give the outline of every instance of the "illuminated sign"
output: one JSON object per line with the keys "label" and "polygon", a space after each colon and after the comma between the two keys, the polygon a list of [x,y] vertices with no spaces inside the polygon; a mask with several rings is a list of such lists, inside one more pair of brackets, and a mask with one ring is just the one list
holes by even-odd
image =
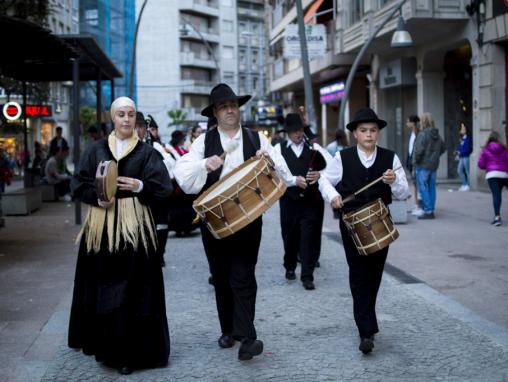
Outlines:
{"label": "illuminated sign", "polygon": [[[26,105],[26,115],[29,117],[52,117],[52,107],[48,105]],[[16,120],[20,118],[22,113],[22,108],[20,104],[16,102],[7,102],[3,107],[3,114],[6,119],[11,120]]]}
{"label": "illuminated sign", "polygon": [[335,102],[339,101],[344,95],[344,91],[345,87],[344,82],[337,82],[321,87],[320,90],[320,102],[323,104]]}
{"label": "illuminated sign", "polygon": [[3,107],[3,114],[6,119],[11,120],[16,120],[21,116],[22,110],[21,106],[16,102],[7,102]]}

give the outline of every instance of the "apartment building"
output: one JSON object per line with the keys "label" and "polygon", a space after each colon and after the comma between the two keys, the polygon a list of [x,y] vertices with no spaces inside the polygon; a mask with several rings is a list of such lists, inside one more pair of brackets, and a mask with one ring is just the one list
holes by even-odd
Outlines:
{"label": "apartment building", "polygon": [[[267,92],[266,84],[267,80],[265,59],[267,42],[264,20],[265,14],[264,0],[152,0],[147,3],[139,29],[137,52],[138,103],[140,110],[153,116],[162,128],[160,132],[168,138],[173,126],[166,128],[171,121],[167,114],[169,110],[181,109],[187,114],[185,125],[206,120],[200,114],[201,109],[208,105],[208,98],[211,88],[222,81],[228,84],[239,94],[252,94],[254,99],[242,108],[242,121],[253,119],[250,110]],[[137,1],[138,13],[143,1]]]}

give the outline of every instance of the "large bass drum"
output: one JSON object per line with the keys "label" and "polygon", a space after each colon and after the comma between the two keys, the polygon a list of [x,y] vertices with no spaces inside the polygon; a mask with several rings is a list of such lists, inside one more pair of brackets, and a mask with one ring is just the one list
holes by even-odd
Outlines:
{"label": "large bass drum", "polygon": [[284,194],[286,187],[277,174],[270,161],[264,157],[258,158],[254,157],[248,160],[214,184],[198,198],[194,202],[193,207],[200,217],[204,221],[215,238],[221,239],[238,231],[259,217],[267,210]]}

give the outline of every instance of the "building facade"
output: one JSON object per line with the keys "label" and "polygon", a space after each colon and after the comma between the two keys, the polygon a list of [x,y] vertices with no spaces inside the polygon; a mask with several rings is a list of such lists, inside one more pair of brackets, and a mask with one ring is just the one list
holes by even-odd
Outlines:
{"label": "building facade", "polygon": [[[381,144],[395,150],[401,158],[406,158],[409,135],[404,121],[411,114],[431,113],[447,147],[447,153],[442,156],[438,174],[441,179],[457,178],[455,152],[459,139],[458,129],[464,124],[473,139],[473,153],[471,159],[471,177],[473,187],[484,187],[483,174],[477,170],[476,163],[483,144],[490,130],[500,130],[505,136],[506,104],[506,53],[505,48],[508,28],[505,2],[489,0],[473,2],[463,0],[406,0],[401,10],[408,30],[414,40],[411,47],[400,49],[390,49],[390,39],[397,25],[397,16],[388,21],[369,47],[357,72],[349,98],[349,114],[362,106],[370,105],[389,123],[388,128],[383,130]],[[353,59],[377,27],[401,0],[338,0],[334,1],[302,1],[306,15],[312,17],[313,8],[316,14],[332,8],[332,19],[326,21],[328,44],[326,56],[310,62],[314,92],[315,108],[323,112],[317,117],[325,142],[330,140],[337,125],[338,110],[341,100],[324,105],[318,96],[324,82],[345,82]],[[273,14],[270,38],[274,60],[270,90],[274,92],[284,92],[286,99],[295,104],[303,104],[303,77],[298,60],[287,60],[282,55],[282,41],[285,25],[295,21],[296,13],[294,1],[270,0]],[[335,62],[323,68],[331,60]]]}
{"label": "building facade", "polygon": [[[136,23],[135,8],[135,0],[79,0],[79,18],[80,34],[90,34],[124,76],[115,80],[113,93],[114,97],[123,96],[129,96],[136,100],[136,74],[133,70],[133,80],[132,95],[130,92],[129,85],[131,78],[131,72],[133,56],[133,46]],[[95,84],[89,84],[81,87],[81,95],[80,100],[81,104],[96,107],[96,93],[94,88]],[[104,108],[109,109],[112,91],[110,82],[104,82],[102,86],[102,99]]]}
{"label": "building facade", "polygon": [[[71,131],[71,89],[68,83],[52,82],[47,84],[37,84],[37,86],[47,87],[47,99],[43,102],[29,97],[27,101],[28,105],[27,113],[28,137],[28,151],[33,155],[34,142],[37,141],[47,146],[56,133],[54,129],[58,126],[62,127],[64,137],[72,144],[70,139]],[[49,13],[43,26],[56,35],[62,35],[78,33],[79,25],[78,0],[48,0]],[[19,172],[21,172],[22,164],[22,158],[20,154],[24,150],[23,143],[23,132],[20,124],[9,123],[6,119],[0,134],[0,144],[18,164]],[[0,105],[12,101],[22,104],[22,94],[7,94],[4,89],[0,89]]]}

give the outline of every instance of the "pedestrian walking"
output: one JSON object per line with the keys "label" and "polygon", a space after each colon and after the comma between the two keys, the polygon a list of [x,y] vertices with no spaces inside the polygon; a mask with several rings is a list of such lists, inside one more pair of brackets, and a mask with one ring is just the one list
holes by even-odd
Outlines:
{"label": "pedestrian walking", "polygon": [[411,177],[413,185],[414,205],[411,210],[411,214],[415,216],[421,216],[424,212],[422,208],[423,204],[419,193],[418,192],[418,186],[417,184],[415,167],[413,165],[413,157],[414,145],[416,138],[420,131],[420,118],[416,115],[412,115],[407,118],[406,122],[406,126],[410,132],[410,136],[408,144],[408,152],[406,162],[406,167]]}
{"label": "pedestrian walking", "polygon": [[[236,340],[241,341],[238,353],[238,360],[249,360],[263,352],[263,342],[257,339],[257,334],[254,324],[255,307],[257,288],[255,273],[262,230],[262,217],[259,217],[242,229],[221,240],[215,238],[204,223],[201,226],[203,246],[210,265],[214,283],[217,309],[222,333],[217,341],[220,348],[232,348]],[[191,147],[190,152],[178,160],[175,169],[175,176],[181,188],[187,193],[200,194],[251,157],[264,155],[272,158],[276,170],[287,184],[295,184],[295,178],[290,172],[282,156],[276,152],[264,135],[258,132],[254,132],[240,125],[240,107],[250,99],[251,95],[237,96],[228,85],[222,83],[211,89],[209,105],[200,112],[205,117],[217,117],[218,127],[213,129],[198,137]],[[222,158],[224,147],[237,147]]]}
{"label": "pedestrian walking", "polygon": [[[157,238],[157,248],[156,252],[160,260],[161,265],[165,267],[165,260],[164,255],[168,237],[169,227],[168,223],[169,207],[169,197],[162,200],[157,200],[150,204],[150,207],[156,228]],[[151,146],[161,155],[160,159],[162,160],[170,178],[171,178],[173,167],[176,162],[171,155],[166,152],[162,145],[155,140],[151,139],[151,134],[148,130],[148,125],[143,113],[138,111],[136,114],[136,120],[135,127],[139,140]]]}
{"label": "pedestrian walking", "polygon": [[332,158],[335,156],[336,152],[340,151],[348,147],[349,146],[347,134],[341,129],[337,129],[335,134],[335,138],[334,141],[327,145],[326,149],[332,157]]}
{"label": "pedestrian walking", "polygon": [[304,125],[299,113],[289,113],[285,119],[285,130],[288,136],[288,140],[276,145],[275,148],[285,160],[292,174],[296,176],[296,185],[287,188],[284,194],[279,201],[280,207],[280,217],[281,231],[284,247],[284,259],[285,277],[289,280],[296,280],[295,270],[297,265],[297,256],[300,255],[301,265],[300,279],[304,288],[309,291],[315,289],[313,273],[320,256],[322,227],[324,211],[324,202],[319,191],[317,182],[320,176],[320,171],[326,167],[326,161],[333,159],[323,148],[316,143],[311,145],[307,142],[304,133]]}
{"label": "pedestrian walking", "polygon": [[[340,208],[343,214],[353,211],[371,202],[381,198],[386,206],[392,202],[392,193],[397,199],[404,200],[409,194],[407,180],[399,158],[393,151],[377,146],[380,130],[387,125],[386,121],[379,119],[375,112],[369,108],[362,108],[355,115],[354,119],[345,127],[353,133],[358,145],[339,151],[328,165],[319,181],[319,187],[324,199],[334,208]],[[340,230],[349,270],[349,280],[353,303],[354,318],[357,326],[360,338],[359,350],[365,354],[370,353],[374,347],[374,335],[379,331],[376,314],[376,300],[389,247],[388,246],[368,256],[360,255],[344,222],[342,214],[340,222]],[[349,196],[380,176],[383,182],[379,182],[356,196],[351,202],[344,204],[343,197]]]}
{"label": "pedestrian walking", "polygon": [[486,171],[486,179],[492,194],[494,213],[494,218],[491,224],[497,226],[502,226],[502,220],[500,214],[500,210],[502,202],[502,193],[503,187],[508,187],[508,150],[505,145],[501,142],[500,135],[494,131],[490,133],[490,134],[478,160],[478,167],[481,169]]}
{"label": "pedestrian walking", "polygon": [[473,148],[471,139],[468,135],[466,126],[462,123],[459,132],[460,137],[460,141],[457,148],[456,154],[458,158],[458,166],[457,171],[459,176],[461,180],[461,185],[458,191],[470,191],[470,156],[472,152]]}
{"label": "pedestrian walking", "polygon": [[434,121],[430,113],[423,113],[420,119],[422,130],[417,136],[414,144],[413,155],[413,164],[416,169],[416,176],[418,187],[423,203],[424,214],[418,217],[418,219],[435,219],[436,189],[436,177],[440,156],[444,153],[446,148],[444,142],[440,136],[439,132],[435,126]]}
{"label": "pedestrian walking", "polygon": [[[111,104],[111,117],[115,128],[108,137],[97,142],[84,153],[72,179],[73,195],[91,207],[78,237],[79,245],[69,326],[68,346],[72,348],[81,349],[85,355],[95,355],[96,360],[116,369],[122,374],[130,374],[134,369],[167,366],[170,349],[169,334],[166,314],[164,284],[160,260],[156,253],[157,243],[154,223],[148,205],[167,198],[171,190],[168,173],[158,153],[150,146],[140,141],[135,131],[136,107],[133,101],[126,97],[119,97]],[[99,200],[95,184],[95,175],[100,161],[115,161],[118,165],[118,189],[114,197],[107,201]]]}

